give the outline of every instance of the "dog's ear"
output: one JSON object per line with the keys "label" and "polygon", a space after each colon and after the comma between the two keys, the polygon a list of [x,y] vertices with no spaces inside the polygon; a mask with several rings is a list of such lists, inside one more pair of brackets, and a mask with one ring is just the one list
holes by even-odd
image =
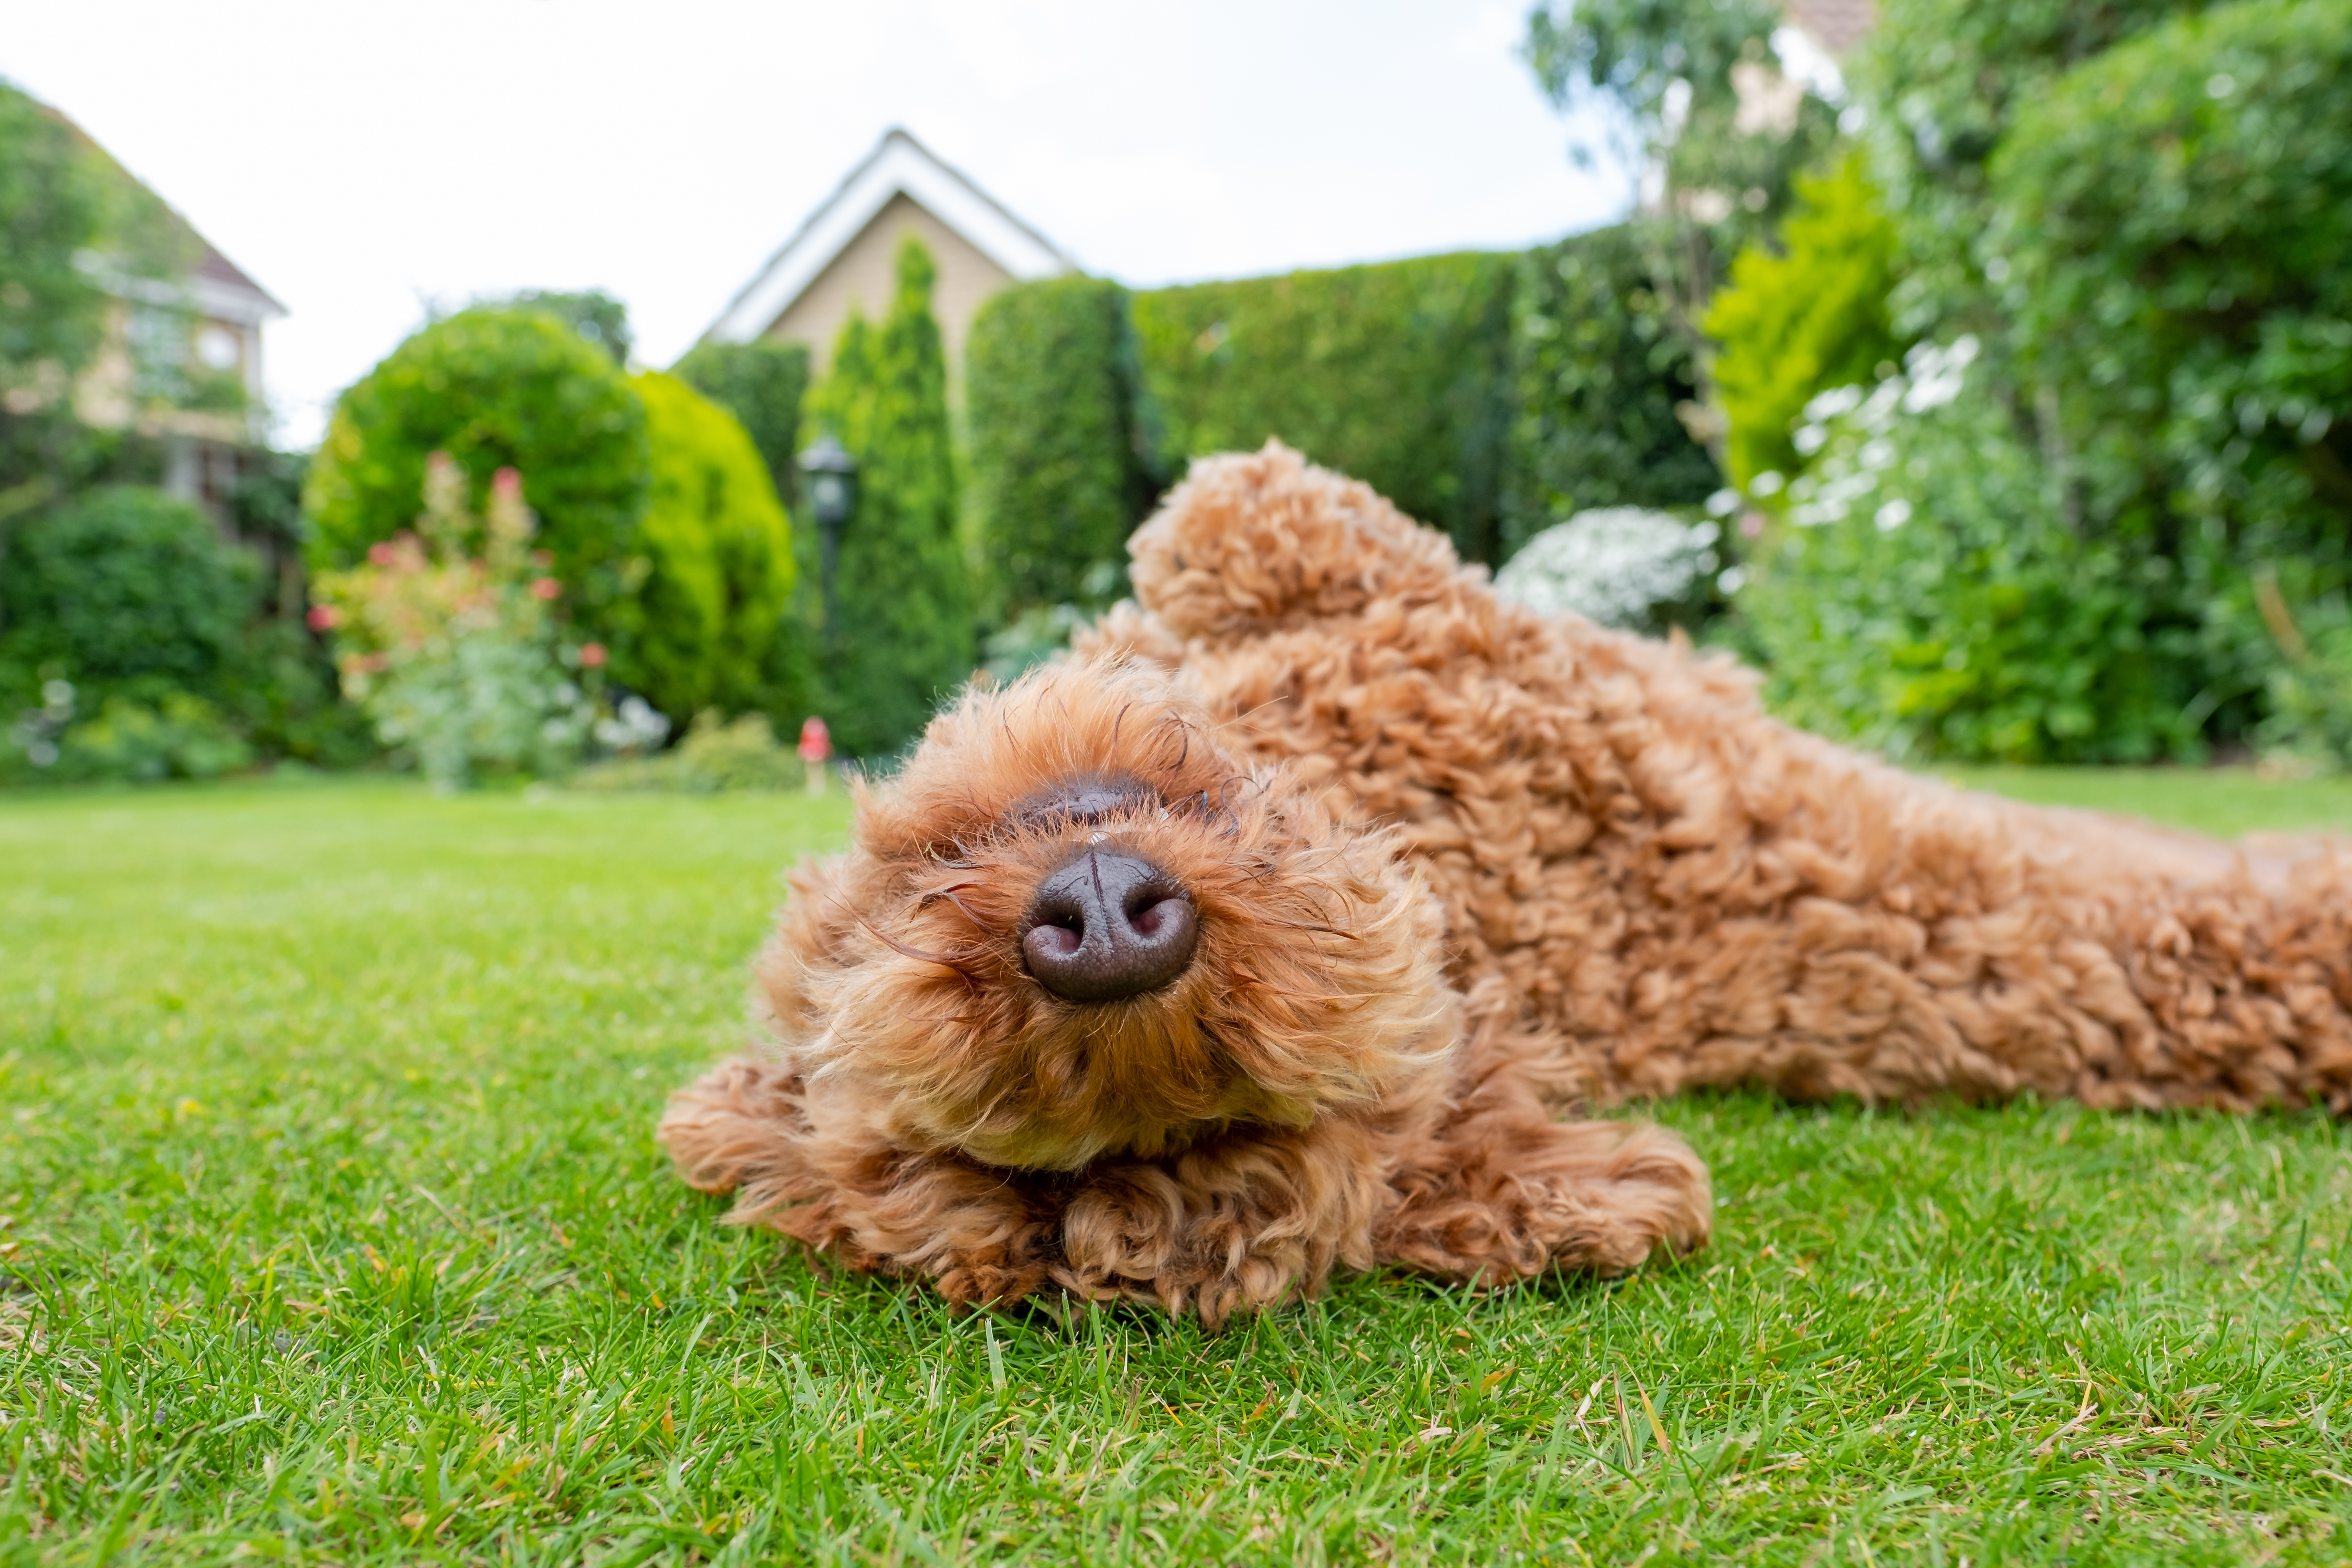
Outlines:
{"label": "dog's ear", "polygon": [[1305,462],[1299,454],[1271,440],[1260,452],[1202,458],[1131,540],[1132,578],[1139,601],[1180,638],[1223,637],[1262,631],[1289,621],[1356,614],[1376,598],[1442,592],[1457,571],[1455,555],[1444,535],[1417,525],[1366,485]]}

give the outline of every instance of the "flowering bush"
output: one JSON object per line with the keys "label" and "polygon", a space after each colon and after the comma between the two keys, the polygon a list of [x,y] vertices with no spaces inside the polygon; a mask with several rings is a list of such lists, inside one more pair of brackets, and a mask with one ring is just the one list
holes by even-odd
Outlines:
{"label": "flowering bush", "polygon": [[572,780],[572,787],[597,793],[671,792],[697,794],[798,789],[805,784],[807,763],[777,739],[766,716],[755,713],[723,721],[717,710],[707,710],[697,716],[679,745],[657,756],[623,758],[585,768]]}
{"label": "flowering bush", "polygon": [[463,788],[481,770],[537,773],[561,772],[576,762],[597,718],[594,687],[603,659],[600,645],[574,647],[563,642],[553,607],[562,592],[544,554],[530,548],[535,523],[515,469],[499,470],[483,520],[470,515],[466,476],[446,453],[427,459],[418,528],[371,547],[362,564],[318,575],[313,624],[334,631],[345,692],[367,710],[383,742],[407,755],[441,789]]}
{"label": "flowering bush", "polygon": [[2069,529],[2037,457],[2018,442],[2010,412],[1969,376],[1978,344],[1965,336],[1948,346],[1924,344],[1908,353],[1906,369],[1869,387],[1838,387],[1810,401],[1794,443],[1811,466],[1785,489],[1785,520],[1760,542],[1736,603],[1771,669],[1770,694],[1779,711],[1797,723],[1903,755],[2048,761],[2126,761],[2196,753],[2200,723],[2195,628],[2162,613],[2179,598],[2168,563]]}
{"label": "flowering bush", "polygon": [[1720,536],[1714,522],[1687,524],[1668,514],[1636,507],[1590,509],[1535,535],[1498,573],[1494,584],[1501,595],[1544,614],[1578,614],[1606,626],[1653,631],[1675,608],[1693,607],[1708,596],[1719,561],[1715,548]]}

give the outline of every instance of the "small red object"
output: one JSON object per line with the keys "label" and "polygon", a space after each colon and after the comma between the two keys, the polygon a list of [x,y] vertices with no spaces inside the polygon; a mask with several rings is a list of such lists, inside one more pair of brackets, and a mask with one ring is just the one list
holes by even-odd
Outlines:
{"label": "small red object", "polygon": [[582,646],[579,651],[580,662],[583,667],[593,668],[602,667],[606,661],[607,654],[604,645],[596,642],[590,642]]}
{"label": "small red object", "polygon": [[394,547],[389,542],[381,542],[370,546],[368,555],[370,562],[377,567],[389,567],[394,563],[395,557]]}
{"label": "small red object", "polygon": [[542,577],[531,582],[530,591],[535,597],[542,601],[552,601],[561,594],[561,584],[553,578]]}
{"label": "small red object", "polygon": [[307,614],[306,622],[313,630],[323,631],[331,629],[338,624],[339,616],[331,606],[321,605],[313,606]]}
{"label": "small red object", "polygon": [[832,749],[828,728],[821,718],[810,715],[803,724],[797,747],[798,754],[807,763],[819,763],[830,759]]}

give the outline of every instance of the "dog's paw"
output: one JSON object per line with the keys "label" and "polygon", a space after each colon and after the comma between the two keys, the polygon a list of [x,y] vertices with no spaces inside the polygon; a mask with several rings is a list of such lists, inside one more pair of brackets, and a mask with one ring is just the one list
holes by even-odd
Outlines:
{"label": "dog's paw", "polygon": [[1590,1122],[1474,1127],[1440,1148],[1454,1163],[1419,1172],[1403,1184],[1402,1200],[1381,1229],[1383,1258],[1431,1273],[1494,1283],[1534,1277],[1555,1268],[1614,1275],[1636,1268],[1662,1247],[1679,1256],[1705,1244],[1711,1231],[1711,1194],[1705,1168],[1682,1140],[1659,1129]]}

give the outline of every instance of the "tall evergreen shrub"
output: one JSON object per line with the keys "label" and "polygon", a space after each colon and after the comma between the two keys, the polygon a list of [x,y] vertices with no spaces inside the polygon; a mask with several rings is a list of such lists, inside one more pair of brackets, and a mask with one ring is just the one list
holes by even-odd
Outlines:
{"label": "tall evergreen shrub", "polygon": [[1074,276],[1014,285],[992,297],[974,320],[966,353],[967,412],[973,508],[990,575],[991,621],[1011,621],[1038,607],[1099,601],[1124,580],[1124,542],[1150,506],[1157,488],[1139,404],[1141,370],[1128,292],[1108,280]]}
{"label": "tall evergreen shrub", "polygon": [[810,372],[808,349],[803,344],[757,342],[749,343],[701,343],[679,359],[671,374],[732,414],[744,428],[768,467],[780,498],[794,494],[795,458]]}
{"label": "tall evergreen shrub", "polygon": [[[858,510],[841,539],[831,621],[824,625],[819,654],[820,710],[838,747],[850,756],[885,756],[915,739],[939,701],[968,679],[973,668],[973,603],[957,531],[958,500],[940,335],[929,306],[937,268],[927,248],[910,237],[897,254],[897,291],[878,327],[854,313],[836,341],[828,374],[812,400],[810,425],[831,431],[858,463]],[[822,591],[812,569],[810,590]]]}
{"label": "tall evergreen shrub", "polygon": [[1164,427],[1160,448],[1162,468],[1179,473],[1187,458],[1220,450],[1254,449],[1272,437],[1372,485],[1413,517],[1448,531],[1466,559],[1500,560],[1501,464],[1510,405],[1507,384],[1513,263],[1508,256],[1465,252],[1389,263],[1139,292],[1133,299],[1146,386]]}
{"label": "tall evergreen shrub", "polygon": [[1502,554],[1576,511],[1603,506],[1671,507],[1701,501],[1720,483],[1714,460],[1678,420],[1676,407],[1696,395],[1690,350],[1653,289],[1638,237],[1622,226],[1587,233],[1526,252],[1518,260],[1512,321],[1512,394],[1515,410],[1508,447],[1508,483],[1502,505]]}
{"label": "tall evergreen shrub", "polygon": [[706,707],[735,712],[763,707],[782,695],[773,690],[785,659],[794,571],[791,526],[759,453],[733,416],[674,376],[646,371],[631,381],[646,408],[652,461],[651,492],[637,550],[651,566],[639,591],[645,627],[627,663],[614,666],[614,677],[643,694],[680,727]]}

